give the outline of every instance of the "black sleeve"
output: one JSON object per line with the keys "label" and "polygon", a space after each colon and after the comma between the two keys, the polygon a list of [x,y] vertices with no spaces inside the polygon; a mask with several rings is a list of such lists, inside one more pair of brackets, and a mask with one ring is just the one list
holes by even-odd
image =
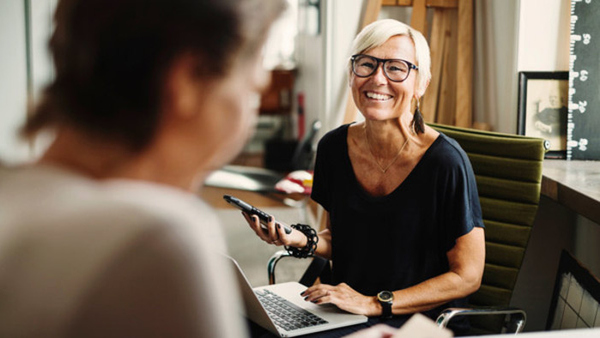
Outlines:
{"label": "black sleeve", "polygon": [[456,153],[449,162],[447,175],[446,177],[445,202],[446,245],[446,251],[452,250],[456,242],[456,239],[468,233],[475,227],[484,227],[475,176],[471,165],[467,155],[459,148]]}
{"label": "black sleeve", "polygon": [[331,156],[328,156],[327,151],[329,141],[328,141],[330,134],[327,134],[319,141],[317,149],[314,171],[313,183],[311,195],[311,198],[322,206],[325,210],[329,211],[331,203],[331,190],[329,186],[327,177],[331,177],[327,174],[331,169],[331,167],[327,160]]}

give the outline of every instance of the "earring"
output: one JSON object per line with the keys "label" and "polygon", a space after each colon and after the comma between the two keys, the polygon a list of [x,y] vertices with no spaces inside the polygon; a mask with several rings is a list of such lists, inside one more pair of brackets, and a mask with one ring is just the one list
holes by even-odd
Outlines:
{"label": "earring", "polygon": [[411,124],[413,129],[416,134],[423,133],[424,133],[424,126],[423,115],[421,114],[420,107],[420,101],[417,97],[416,100],[416,105],[414,113],[412,122]]}

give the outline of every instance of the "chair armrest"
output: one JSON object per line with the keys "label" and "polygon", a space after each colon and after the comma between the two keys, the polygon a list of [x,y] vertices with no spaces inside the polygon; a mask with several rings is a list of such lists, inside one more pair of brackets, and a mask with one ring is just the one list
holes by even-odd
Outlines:
{"label": "chair armrest", "polygon": [[272,285],[276,283],[275,280],[275,270],[276,266],[279,261],[280,260],[286,257],[294,257],[285,250],[281,250],[276,252],[269,258],[267,267],[269,280],[269,284]]}
{"label": "chair armrest", "polygon": [[504,314],[510,316],[507,325],[506,324],[507,333],[518,333],[522,331],[526,323],[526,314],[524,310],[518,308],[508,307],[489,307],[485,308],[450,308],[443,310],[441,314],[437,317],[436,323],[441,327],[446,327],[452,318],[460,316],[485,315],[500,315]]}
{"label": "chair armrest", "polygon": [[[313,285],[319,278],[322,283],[330,284],[332,280],[332,276],[330,262],[329,260],[321,257],[312,255],[306,258],[312,258],[312,261],[306,269],[299,281],[299,283],[309,287]],[[269,284],[275,284],[275,269],[278,262],[282,259],[288,257],[296,258],[284,250],[281,250],[272,255],[268,262],[267,270],[268,269]]]}

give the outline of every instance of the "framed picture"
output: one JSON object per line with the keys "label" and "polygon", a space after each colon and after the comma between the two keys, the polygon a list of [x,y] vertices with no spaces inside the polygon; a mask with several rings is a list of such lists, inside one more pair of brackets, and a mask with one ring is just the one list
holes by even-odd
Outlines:
{"label": "framed picture", "polygon": [[549,150],[546,154],[546,158],[566,158],[567,140],[568,89],[568,71],[562,72],[519,72],[519,101],[517,132],[521,135],[544,138],[549,144]]}
{"label": "framed picture", "polygon": [[547,319],[546,330],[556,330],[574,328],[591,328],[600,326],[600,315],[598,315],[598,309],[600,306],[600,282],[589,269],[584,266],[574,257],[567,251],[563,250],[561,254],[549,311]]}

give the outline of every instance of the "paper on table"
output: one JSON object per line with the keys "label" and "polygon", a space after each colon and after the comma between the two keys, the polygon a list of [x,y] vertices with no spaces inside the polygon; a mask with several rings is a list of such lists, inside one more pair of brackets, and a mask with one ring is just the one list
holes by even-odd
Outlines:
{"label": "paper on table", "polygon": [[415,313],[393,336],[393,338],[450,338],[454,336],[451,330],[437,326],[433,320],[421,314]]}

